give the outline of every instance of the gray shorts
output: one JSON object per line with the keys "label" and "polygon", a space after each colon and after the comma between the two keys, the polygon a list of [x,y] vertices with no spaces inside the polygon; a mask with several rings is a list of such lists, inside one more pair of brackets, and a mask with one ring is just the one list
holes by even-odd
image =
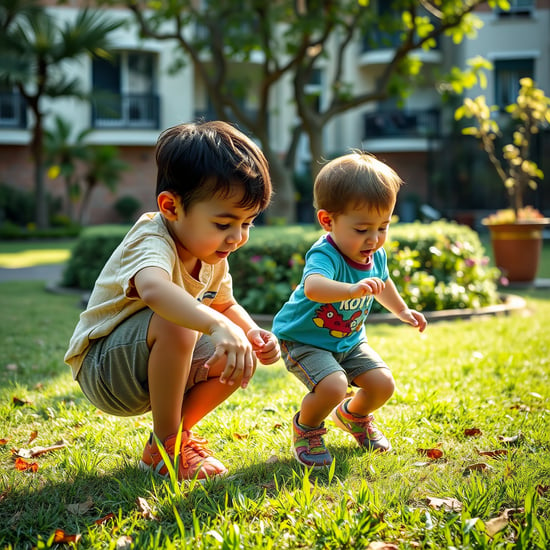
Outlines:
{"label": "gray shorts", "polygon": [[388,365],[381,358],[366,342],[362,342],[347,352],[332,352],[309,345],[281,339],[280,344],[283,357],[287,370],[293,374],[311,391],[323,379],[334,372],[343,372],[346,376],[350,385],[361,374],[372,369],[383,368],[389,369]]}
{"label": "gray shorts", "polygon": [[[95,341],[90,348],[77,375],[77,380],[83,392],[93,405],[104,412],[119,416],[132,416],[142,414],[151,410],[148,386],[148,364],[150,351],[147,345],[147,334],[153,312],[147,308],[136,313],[121,323],[108,335]],[[198,341],[194,351],[191,368],[186,387],[186,392],[196,384],[208,378],[208,368],[204,365],[206,361],[214,352],[214,348],[208,336],[202,336]]]}

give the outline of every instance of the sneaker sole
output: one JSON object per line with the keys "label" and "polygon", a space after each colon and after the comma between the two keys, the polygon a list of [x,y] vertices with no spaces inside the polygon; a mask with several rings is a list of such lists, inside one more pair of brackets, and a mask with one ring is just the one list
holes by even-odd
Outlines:
{"label": "sneaker sole", "polygon": [[[165,474],[161,474],[156,471],[151,466],[140,460],[139,465],[138,463],[138,468],[143,471],[149,472],[163,479],[170,479],[169,473]],[[226,469],[224,472],[218,473],[211,476],[207,476],[204,478],[196,478],[195,482],[196,481],[203,483],[209,480],[214,479],[220,477],[224,477],[230,472]],[[183,481],[192,481],[191,477],[190,479],[180,480],[180,484]]]}
{"label": "sneaker sole", "polygon": [[303,466],[309,468],[320,469],[327,468],[331,466],[332,462],[327,464],[308,464],[303,461],[302,460],[298,455],[293,445],[291,448],[293,456],[294,456],[295,460]]}
{"label": "sneaker sole", "polygon": [[[337,410],[338,406],[333,409],[330,416],[335,425],[344,431],[348,433],[353,436],[357,443],[359,444],[352,432],[340,419],[337,414]],[[374,452],[388,452],[392,450],[391,444],[388,440],[388,448],[384,449],[380,448],[374,449],[368,449]],[[361,448],[365,448],[364,446],[360,445]]]}

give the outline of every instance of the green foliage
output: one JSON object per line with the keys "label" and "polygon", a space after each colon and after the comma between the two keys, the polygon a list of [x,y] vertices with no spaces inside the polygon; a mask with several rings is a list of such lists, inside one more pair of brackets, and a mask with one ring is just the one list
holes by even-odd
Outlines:
{"label": "green foliage", "polygon": [[21,239],[63,237],[76,236],[81,228],[60,214],[61,206],[61,200],[57,197],[47,195],[50,228],[44,229],[37,228],[34,222],[35,216],[36,199],[34,193],[0,182],[0,239]]}
{"label": "green foliage", "polygon": [[[419,310],[440,310],[454,308],[474,308],[499,303],[496,282],[499,272],[491,267],[476,232],[467,227],[445,222],[438,222],[428,225],[418,223],[410,224],[397,224],[392,226],[386,247],[390,273],[407,304]],[[277,312],[300,281],[305,254],[311,245],[321,234],[320,230],[308,227],[292,227],[277,231],[277,241],[273,237],[273,228],[257,228],[248,244],[230,257],[231,272],[233,276],[236,299],[251,312],[273,314]],[[382,307],[377,304],[373,311],[382,311]]]}
{"label": "green foliage", "polygon": [[118,198],[114,205],[115,209],[124,223],[131,223],[134,219],[136,214],[141,206],[141,202],[133,196],[128,195]]}
{"label": "green foliage", "polygon": [[87,228],[83,231],[74,248],[63,274],[63,286],[74,287],[86,290],[91,290],[102,268],[114,250],[122,240],[128,230],[128,226],[101,226],[94,228]]}
{"label": "green foliage", "polygon": [[501,130],[497,121],[492,116],[492,112],[499,108],[495,106],[488,106],[484,95],[479,96],[474,99],[465,98],[462,105],[455,112],[455,119],[473,118],[475,125],[462,129],[463,134],[472,135],[480,141],[504,186],[516,219],[519,219],[519,213],[525,206],[523,197],[528,188],[537,189],[537,181],[542,181],[545,175],[535,162],[528,158],[532,154],[531,145],[533,136],[550,123],[550,100],[541,89],[537,88],[531,78],[522,78],[516,102],[505,107],[515,125],[512,142],[505,145],[502,149],[504,161],[497,156],[495,145],[496,138],[501,136]]}
{"label": "green foliage", "polygon": [[[429,224],[395,224],[391,229],[390,238],[386,244],[390,274],[407,303],[418,310],[440,310],[454,308],[475,308],[498,303],[499,299],[496,286],[498,271],[488,265],[489,261],[476,233],[467,227],[445,222]],[[244,308],[254,313],[275,314],[300,282],[306,252],[323,232],[315,226],[265,227],[257,227],[252,231],[250,241],[229,258],[235,297]],[[100,227],[84,231],[74,249],[64,275],[64,285],[90,290],[105,262],[122,239],[127,228],[108,226],[105,230]],[[382,311],[378,304],[374,311]]]}

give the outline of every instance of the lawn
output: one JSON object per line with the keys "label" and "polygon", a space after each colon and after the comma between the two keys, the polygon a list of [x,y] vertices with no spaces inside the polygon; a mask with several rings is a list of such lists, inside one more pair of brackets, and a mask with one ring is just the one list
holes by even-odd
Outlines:
{"label": "lawn", "polygon": [[529,306],[524,314],[431,324],[423,335],[405,326],[374,325],[369,327],[370,341],[392,367],[398,386],[396,394],[377,415],[377,422],[392,441],[394,451],[380,456],[361,452],[349,436],[328,423],[327,443],[336,460],[332,471],[307,472],[294,462],[290,450],[290,423],[304,390],[281,366],[260,367],[247,390],[238,392],[197,427],[230,471],[229,477],[201,484],[185,483],[180,486],[140,472],[137,465],[150,427],[150,417],[118,418],[99,413],[85,400],[61,359],[80,310],[77,297],[47,294],[40,282],[0,282],[0,343],[0,547],[14,549],[62,547],[64,541],[75,541],[76,548],[291,549],[297,548],[402,549],[548,548],[550,544],[550,451],[549,418],[550,290],[522,292]]}

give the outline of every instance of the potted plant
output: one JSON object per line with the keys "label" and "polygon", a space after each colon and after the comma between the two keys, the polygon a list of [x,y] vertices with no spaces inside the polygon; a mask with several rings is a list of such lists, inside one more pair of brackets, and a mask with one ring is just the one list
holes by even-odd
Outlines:
{"label": "potted plant", "polygon": [[491,241],[496,265],[511,282],[530,282],[535,279],[542,245],[542,230],[550,221],[539,211],[533,207],[524,204],[524,195],[527,189],[536,189],[538,180],[542,181],[544,174],[535,162],[530,159],[531,139],[544,126],[550,123],[550,100],[542,90],[538,89],[530,78],[522,78],[520,82],[520,89],[515,103],[509,105],[506,109],[514,123],[513,141],[502,148],[503,156],[502,160],[496,155],[495,140],[502,135],[498,123],[490,114],[498,108],[487,106],[484,95],[473,99],[467,97],[454,114],[457,120],[467,117],[473,118],[477,125],[462,129],[463,134],[472,135],[480,140],[507,192],[510,206],[507,210],[500,210],[484,219],[482,223],[488,227],[491,235]]}

